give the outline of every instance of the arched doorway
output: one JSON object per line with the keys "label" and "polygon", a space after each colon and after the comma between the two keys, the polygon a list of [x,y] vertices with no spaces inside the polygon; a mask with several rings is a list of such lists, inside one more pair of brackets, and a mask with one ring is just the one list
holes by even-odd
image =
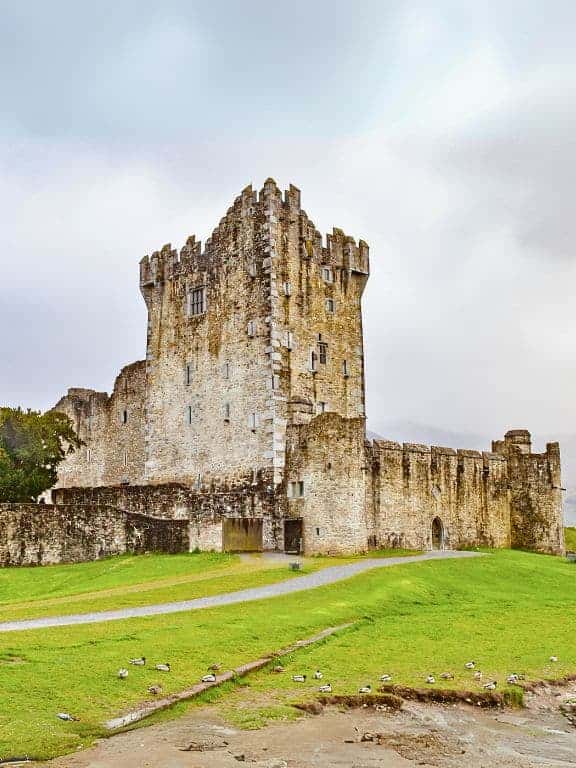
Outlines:
{"label": "arched doorway", "polygon": [[444,528],[441,519],[438,517],[434,517],[432,524],[432,550],[442,550],[444,547]]}

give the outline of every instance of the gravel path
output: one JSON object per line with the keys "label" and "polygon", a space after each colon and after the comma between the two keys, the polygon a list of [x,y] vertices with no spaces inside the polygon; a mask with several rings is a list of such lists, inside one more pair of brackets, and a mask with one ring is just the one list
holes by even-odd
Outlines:
{"label": "gravel path", "polygon": [[298,592],[334,583],[348,578],[371,569],[436,559],[481,557],[481,553],[465,551],[434,551],[419,555],[403,557],[371,558],[349,564],[329,567],[307,575],[268,585],[227,593],[183,601],[153,605],[71,615],[57,616],[0,623],[0,632],[18,631],[70,625],[97,623],[137,617],[177,613],[262,599]]}

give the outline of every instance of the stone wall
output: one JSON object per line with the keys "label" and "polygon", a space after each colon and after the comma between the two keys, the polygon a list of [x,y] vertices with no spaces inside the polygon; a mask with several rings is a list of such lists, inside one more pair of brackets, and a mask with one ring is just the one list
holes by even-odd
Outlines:
{"label": "stone wall", "polygon": [[171,519],[182,519],[190,522],[190,549],[221,551],[223,546],[222,531],[223,518],[257,518],[263,520],[263,549],[276,550],[281,542],[281,514],[278,500],[280,493],[272,484],[272,470],[247,475],[233,483],[212,481],[193,487],[180,484],[135,485],[87,488],[61,488],[53,490],[52,497],[55,503],[97,506],[106,505],[120,510]]}
{"label": "stone wall", "polygon": [[88,389],[76,388],[69,389],[67,395],[58,402],[54,409],[65,413],[69,416],[77,433],[86,445],[68,456],[58,469],[58,487],[113,485],[117,483],[142,481],[144,470],[145,397],[146,365],[143,360],[123,368],[116,381],[111,395]]}
{"label": "stone wall", "polygon": [[143,515],[123,512],[110,506],[75,504],[71,505],[25,504],[0,504],[0,566],[42,565],[90,561],[112,555],[151,551],[172,553],[189,551],[189,533],[187,521],[166,521]]}
{"label": "stone wall", "polygon": [[509,475],[510,491],[511,543],[513,547],[555,554],[563,554],[565,550],[562,505],[560,450],[558,443],[548,443],[544,454],[532,454],[530,433],[526,430],[511,430],[506,435],[504,440],[495,442],[492,448],[506,457]]}
{"label": "stone wall", "polygon": [[[369,536],[372,529],[372,513],[367,483],[368,476],[364,438],[364,418],[344,419],[333,413],[327,413],[304,425],[296,425],[289,427],[285,490],[286,518],[302,520],[304,551],[308,554],[340,554],[365,551],[368,547]],[[299,497],[299,489],[292,484],[303,482],[303,495]]]}
{"label": "stone wall", "polygon": [[476,546],[505,547],[510,545],[510,531],[507,468],[505,459],[495,454],[413,444],[400,444],[387,441],[374,441],[372,448],[375,531],[378,544],[382,546],[397,546],[416,549],[432,549],[432,523],[436,517],[441,521],[445,548]]}

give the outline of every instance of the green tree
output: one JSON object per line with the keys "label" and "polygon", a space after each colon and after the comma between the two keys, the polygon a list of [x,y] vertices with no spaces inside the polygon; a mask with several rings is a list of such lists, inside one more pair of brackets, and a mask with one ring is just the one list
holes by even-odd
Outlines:
{"label": "green tree", "polygon": [[0,411],[0,502],[25,502],[34,501],[41,493],[55,484],[57,477],[57,467],[64,457],[84,444],[75,433],[72,423],[67,415],[54,411],[49,411],[43,414],[36,411],[2,407]]}

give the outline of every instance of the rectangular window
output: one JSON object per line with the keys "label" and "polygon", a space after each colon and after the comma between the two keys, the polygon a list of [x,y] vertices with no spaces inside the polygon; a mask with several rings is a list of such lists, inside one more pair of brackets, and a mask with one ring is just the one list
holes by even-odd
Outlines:
{"label": "rectangular window", "polygon": [[272,378],[272,389],[277,391],[280,387],[280,379],[279,375],[273,373]]}
{"label": "rectangular window", "polygon": [[206,310],[205,291],[205,287],[193,289],[189,294],[189,314],[192,316],[202,315]]}
{"label": "rectangular window", "polygon": [[125,424],[128,422],[128,412],[126,409],[122,411],[122,423]]}
{"label": "rectangular window", "polygon": [[288,498],[292,499],[301,498],[304,496],[304,481],[300,480],[298,481],[288,482]]}
{"label": "rectangular window", "polygon": [[192,407],[190,404],[188,407],[187,405],[187,422],[190,426],[192,424],[192,420],[193,416]]}
{"label": "rectangular window", "polygon": [[225,403],[224,406],[224,420],[227,422],[231,421],[230,420],[230,414],[231,412],[230,403]]}
{"label": "rectangular window", "polygon": [[327,362],[328,347],[327,343],[323,342],[318,342],[318,356],[320,364],[326,364]]}
{"label": "rectangular window", "polygon": [[325,308],[328,313],[334,313],[335,309],[335,303],[333,299],[331,298],[326,298],[325,303]]}
{"label": "rectangular window", "polygon": [[333,272],[331,267],[329,266],[324,266],[321,268],[321,272],[322,278],[323,280],[328,283],[332,283],[333,281]]}
{"label": "rectangular window", "polygon": [[255,261],[251,259],[251,260],[248,261],[247,266],[247,271],[248,273],[251,277],[255,277],[257,273],[257,269]]}
{"label": "rectangular window", "polygon": [[349,371],[348,364],[347,360],[343,360],[342,369],[344,378],[349,376]]}
{"label": "rectangular window", "polygon": [[283,289],[284,295],[288,297],[291,295],[292,291],[291,282],[287,281],[283,283]]}
{"label": "rectangular window", "polygon": [[187,363],[185,369],[185,385],[190,387],[192,380],[193,368],[193,364],[191,363]]}
{"label": "rectangular window", "polygon": [[256,325],[255,321],[252,320],[248,322],[247,327],[247,335],[251,337],[254,337],[256,332]]}

